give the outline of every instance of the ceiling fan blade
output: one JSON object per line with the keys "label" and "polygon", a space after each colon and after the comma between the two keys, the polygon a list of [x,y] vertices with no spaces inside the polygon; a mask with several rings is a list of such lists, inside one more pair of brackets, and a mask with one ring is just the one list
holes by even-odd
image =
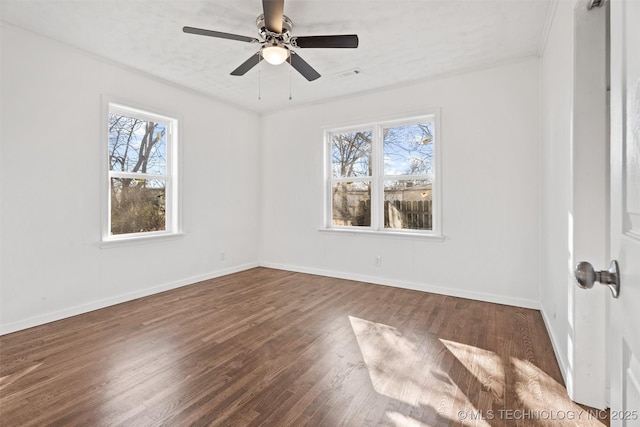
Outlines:
{"label": "ceiling fan blade", "polygon": [[357,48],[359,43],[358,35],[352,34],[350,35],[336,35],[314,36],[293,37],[291,42],[300,48]]}
{"label": "ceiling fan blade", "polygon": [[193,34],[213,37],[247,42],[260,42],[256,38],[233,34],[197,28],[185,26],[183,28],[183,32]]}
{"label": "ceiling fan blade", "polygon": [[283,21],[284,5],[284,0],[262,0],[265,23],[266,29],[274,33],[281,34],[283,29],[282,26]]}
{"label": "ceiling fan blade", "polygon": [[292,67],[305,77],[308,81],[312,81],[317,79],[322,76],[297,54],[295,52],[291,52],[290,59],[290,63]]}
{"label": "ceiling fan blade", "polygon": [[245,74],[252,68],[255,66],[263,59],[259,52],[253,55],[247,60],[229,74],[236,76],[241,76]]}

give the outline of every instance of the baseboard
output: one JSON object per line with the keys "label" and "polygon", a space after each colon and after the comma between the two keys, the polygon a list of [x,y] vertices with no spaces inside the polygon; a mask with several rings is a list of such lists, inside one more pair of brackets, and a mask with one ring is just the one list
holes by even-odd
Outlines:
{"label": "baseboard", "polygon": [[0,326],[0,335],[3,335],[48,323],[99,309],[177,288],[197,283],[203,281],[254,268],[260,265],[257,263],[248,263],[209,273],[179,280],[121,295],[104,299],[54,312],[6,324]]}
{"label": "baseboard", "polygon": [[[117,296],[108,298],[50,313],[6,324],[0,326],[0,335],[4,335],[95,310],[165,291],[261,266],[263,267],[357,281],[433,293],[476,300],[532,309],[541,309],[539,302],[532,300],[508,297],[487,293],[470,291],[452,288],[446,288],[419,283],[404,281],[305,267],[266,262],[244,264],[206,274],[195,276]],[[544,311],[541,310],[548,331],[551,338],[555,354],[566,382],[566,369],[563,359],[559,358],[555,339],[548,324]]]}
{"label": "baseboard", "polygon": [[560,351],[560,346],[551,326],[551,323],[547,313],[542,304],[540,304],[540,310],[546,329],[551,341],[556,360],[559,366],[563,379],[565,385],[566,387],[567,381],[568,369],[566,360],[562,357],[562,353]]}
{"label": "baseboard", "polygon": [[477,292],[452,288],[447,288],[420,283],[391,279],[334,271],[298,266],[268,262],[260,262],[260,267],[272,268],[276,269],[337,278],[357,281],[414,290],[469,299],[538,310],[540,309],[540,305],[539,301],[517,298],[513,298],[489,293]]}

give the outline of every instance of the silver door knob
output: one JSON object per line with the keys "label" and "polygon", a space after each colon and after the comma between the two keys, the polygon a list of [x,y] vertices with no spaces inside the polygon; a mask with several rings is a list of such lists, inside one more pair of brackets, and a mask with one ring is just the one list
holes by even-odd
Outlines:
{"label": "silver door knob", "polygon": [[620,291],[619,267],[617,261],[612,261],[609,270],[595,271],[592,265],[588,262],[579,262],[575,268],[574,273],[578,286],[584,289],[591,289],[596,281],[610,288],[613,298],[618,298]]}

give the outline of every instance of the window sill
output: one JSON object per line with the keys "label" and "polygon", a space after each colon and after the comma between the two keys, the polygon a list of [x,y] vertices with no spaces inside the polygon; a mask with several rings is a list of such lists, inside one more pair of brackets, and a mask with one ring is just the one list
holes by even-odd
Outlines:
{"label": "window sill", "polygon": [[102,249],[127,246],[160,242],[181,239],[185,236],[185,233],[161,233],[163,234],[158,234],[111,239],[109,240],[103,240],[99,243],[99,247]]}
{"label": "window sill", "polygon": [[367,229],[365,230],[342,228],[321,228],[317,230],[322,233],[355,235],[368,236],[381,236],[397,238],[414,239],[420,239],[436,241],[445,241],[445,236],[441,234],[431,233],[425,233],[401,231],[383,231]]}

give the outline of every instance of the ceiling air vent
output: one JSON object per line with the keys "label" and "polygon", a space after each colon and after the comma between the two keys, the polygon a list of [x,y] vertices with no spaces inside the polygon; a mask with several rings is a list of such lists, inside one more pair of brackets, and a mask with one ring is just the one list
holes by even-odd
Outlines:
{"label": "ceiling air vent", "polygon": [[336,78],[341,79],[352,77],[362,74],[363,72],[360,68],[356,68],[349,70],[341,72],[340,72],[334,75]]}

